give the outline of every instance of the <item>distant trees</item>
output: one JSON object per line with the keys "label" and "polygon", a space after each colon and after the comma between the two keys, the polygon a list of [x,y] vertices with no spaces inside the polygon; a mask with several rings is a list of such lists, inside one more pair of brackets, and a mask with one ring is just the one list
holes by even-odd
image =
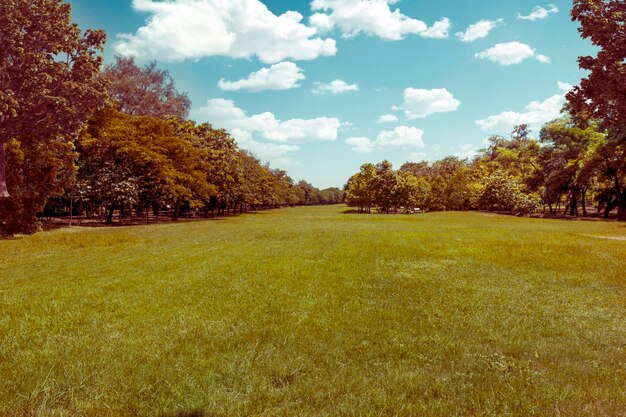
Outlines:
{"label": "distant trees", "polygon": [[527,125],[516,126],[509,138],[494,135],[488,139],[488,146],[470,160],[462,160],[451,156],[435,162],[407,162],[396,172],[386,160],[377,165],[364,164],[359,172],[351,177],[346,186],[346,203],[364,212],[371,212],[372,206],[384,213],[410,212],[410,207],[432,211],[455,210],[480,210],[499,211],[522,215],[548,209],[551,214],[562,212],[574,216],[588,216],[587,207],[595,203],[598,212],[607,217],[617,204],[614,181],[615,174],[614,165],[621,155],[607,149],[608,135],[602,131],[598,123],[589,121],[583,126],[567,117],[547,123],[540,132],[540,140],[532,139]]}
{"label": "distant trees", "polygon": [[422,177],[418,177],[408,170],[402,170],[394,171],[392,164],[388,161],[384,161],[376,165],[366,163],[361,167],[360,172],[352,176],[347,183],[345,198],[347,204],[354,207],[358,207],[358,211],[370,213],[372,208],[377,207],[379,211],[387,213],[402,211],[408,213],[424,205],[428,199],[429,191],[429,185]]}
{"label": "distant trees", "polygon": [[175,220],[184,212],[206,216],[242,212],[252,209],[268,208],[292,205],[331,204],[343,201],[343,193],[337,189],[320,190],[303,181],[296,185],[284,170],[269,168],[245,150],[240,150],[227,132],[215,129],[209,124],[198,125],[194,122],[173,117],[134,116],[123,113],[113,108],[105,108],[94,115],[76,143],[78,172],[74,194],[65,197],[77,198],[78,210],[89,216],[106,212],[106,222],[112,224],[116,210],[120,217],[144,216],[148,223],[152,214],[166,209]]}
{"label": "distant trees", "polygon": [[178,92],[168,71],[157,68],[155,62],[141,68],[130,58],[118,58],[101,72],[104,32],[87,30],[83,35],[71,20],[70,5],[60,0],[5,0],[0,3],[0,234],[31,233],[38,229],[37,212],[71,211],[90,217],[97,215],[112,223],[116,212],[120,217],[145,216],[146,221],[165,208],[176,219],[183,213],[214,215],[241,212],[251,209],[303,204],[331,204],[343,201],[343,191],[336,188],[320,190],[305,182],[296,185],[285,171],[271,168],[237,146],[233,138],[225,131],[187,120],[190,104],[187,94]]}
{"label": "distant trees", "polygon": [[85,119],[104,102],[106,95],[103,81],[99,76],[105,32],[88,30],[83,34],[71,20],[70,5],[58,0],[3,0],[0,4],[0,233],[33,232],[36,228],[36,213],[42,209],[47,199],[62,192],[74,175],[72,142]]}

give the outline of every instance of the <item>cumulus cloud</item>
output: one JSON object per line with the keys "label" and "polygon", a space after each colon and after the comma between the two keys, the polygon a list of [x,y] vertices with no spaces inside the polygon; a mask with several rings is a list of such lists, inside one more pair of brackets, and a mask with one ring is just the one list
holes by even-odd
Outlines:
{"label": "cumulus cloud", "polygon": [[423,140],[424,131],[415,127],[399,126],[391,131],[383,131],[379,133],[376,142],[377,145],[384,148],[391,147],[400,147],[404,148],[417,147],[422,148],[425,146]]}
{"label": "cumulus cloud", "polygon": [[457,110],[461,103],[445,88],[428,90],[422,89],[407,88],[404,92],[404,101],[402,108],[409,119],[424,118],[435,113],[451,112]]}
{"label": "cumulus cloud", "polygon": [[396,122],[398,121],[398,117],[396,115],[392,114],[385,114],[387,115],[382,115],[377,119],[377,123],[379,124]]}
{"label": "cumulus cloud", "polygon": [[476,23],[471,25],[463,32],[459,32],[455,34],[461,41],[466,43],[473,42],[479,39],[487,37],[494,28],[503,24],[503,19],[499,19],[494,21],[486,20],[481,20]]}
{"label": "cumulus cloud", "polygon": [[377,150],[383,150],[391,148],[422,148],[425,146],[423,140],[424,131],[415,127],[399,126],[391,131],[381,131],[377,136],[376,140],[372,140],[366,137],[352,137],[347,139],[346,143],[351,146],[354,151],[362,153],[368,153]]}
{"label": "cumulus cloud", "polygon": [[534,21],[543,19],[548,18],[549,14],[558,13],[559,11],[558,7],[554,4],[550,4],[547,9],[543,7],[539,6],[534,7],[529,15],[525,15],[518,14],[518,19],[525,20]]}
{"label": "cumulus cloud", "polygon": [[311,8],[315,13],[309,21],[322,33],[336,26],[340,29],[344,37],[353,37],[362,33],[388,40],[402,40],[406,35],[413,34],[431,38],[447,38],[450,25],[449,19],[443,18],[430,27],[423,21],[406,16],[397,8],[392,10],[391,6],[399,0],[312,0]]}
{"label": "cumulus cloud", "polygon": [[135,11],[150,14],[146,23],[133,34],[120,34],[114,48],[117,53],[127,56],[168,61],[176,61],[214,56],[226,56],[234,58],[245,58],[256,56],[265,63],[276,63],[287,59],[308,60],[336,54],[336,42],[332,39],[323,39],[318,36],[318,29],[301,24],[303,17],[299,12],[289,11],[277,17],[259,0],[171,0],[166,2],[151,0],[133,0],[132,6]]}
{"label": "cumulus cloud", "polygon": [[427,38],[441,39],[445,39],[449,37],[449,31],[451,27],[451,23],[448,18],[444,17],[439,21],[435,22],[432,27],[428,28],[424,31],[420,33],[420,36]]}
{"label": "cumulus cloud", "polygon": [[316,82],[314,87],[313,92],[317,94],[323,94],[327,93],[338,94],[350,91],[358,91],[359,87],[358,84],[350,84],[340,79],[336,79],[329,83]]}
{"label": "cumulus cloud", "polygon": [[554,95],[542,101],[533,101],[525,106],[525,111],[520,112],[510,111],[505,111],[497,115],[490,116],[475,122],[484,131],[498,133],[509,133],[516,125],[523,124],[529,124],[532,130],[537,131],[541,129],[542,125],[561,116],[561,111],[565,102],[565,94],[573,87],[570,85],[559,81],[558,86],[563,93]]}
{"label": "cumulus cloud", "polygon": [[559,81],[557,84],[558,88],[566,93],[573,89],[574,87],[573,85]]}
{"label": "cumulus cloud", "polygon": [[[299,150],[301,144],[319,141],[333,141],[337,139],[339,129],[343,126],[338,118],[323,117],[310,119],[292,119],[284,121],[279,121],[273,113],[267,112],[248,116],[244,110],[235,106],[234,101],[219,98],[209,100],[205,106],[192,111],[192,117],[200,122],[209,122],[216,127],[228,129],[241,146],[252,151],[261,157],[268,158],[274,158]],[[266,140],[271,142],[264,142],[260,140]]]}
{"label": "cumulus cloud", "polygon": [[247,90],[253,92],[258,92],[268,90],[284,90],[296,88],[300,86],[299,81],[306,79],[302,69],[292,62],[282,62],[267,68],[263,68],[250,74],[247,78],[232,82],[221,79],[218,84],[219,88],[226,91],[232,91]]}
{"label": "cumulus cloud", "polygon": [[536,50],[526,44],[514,41],[515,42],[500,43],[484,51],[475,54],[475,58],[480,59],[486,59],[504,66],[508,66],[520,63],[529,58],[535,57],[541,63],[550,63],[550,58],[544,55],[536,54]]}
{"label": "cumulus cloud", "polygon": [[548,57],[542,54],[539,54],[535,56],[536,60],[542,63],[546,64],[551,62],[551,59]]}
{"label": "cumulus cloud", "polygon": [[375,148],[373,141],[366,137],[351,137],[346,140],[346,144],[350,145],[354,151],[361,153],[367,153],[372,152]]}
{"label": "cumulus cloud", "polygon": [[310,25],[316,28],[320,34],[325,34],[331,31],[335,27],[335,23],[332,20],[330,16],[322,13],[316,13],[309,17],[309,21]]}

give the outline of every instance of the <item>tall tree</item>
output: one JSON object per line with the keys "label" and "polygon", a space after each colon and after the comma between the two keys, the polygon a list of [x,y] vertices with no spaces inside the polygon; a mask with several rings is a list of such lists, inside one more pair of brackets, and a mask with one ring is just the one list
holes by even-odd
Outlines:
{"label": "tall tree", "polygon": [[109,83],[109,92],[111,96],[118,103],[118,109],[124,113],[137,116],[141,115],[157,117],[174,116],[184,119],[189,115],[190,101],[186,93],[180,93],[176,90],[173,78],[167,70],[157,68],[155,61],[142,68],[138,67],[133,58],[126,58],[117,56],[114,64],[107,66],[104,72],[104,77]]}
{"label": "tall tree", "polygon": [[98,77],[102,60],[101,54],[106,37],[105,32],[88,30],[83,35],[77,25],[72,23],[70,5],[60,0],[1,0],[0,8],[0,232],[34,231],[36,222],[35,213],[43,207],[47,198],[64,185],[58,178],[72,177],[63,174],[72,171],[71,142],[80,126],[93,110],[101,105],[106,97],[103,80]]}
{"label": "tall tree", "polygon": [[357,206],[360,212],[371,213],[371,208],[374,203],[375,198],[376,166],[370,163],[366,163],[360,167],[360,171],[349,179],[347,184],[345,193],[346,203],[350,206]]}
{"label": "tall tree", "polygon": [[582,37],[589,40],[600,49],[596,56],[582,56],[578,59],[580,68],[589,71],[589,75],[581,81],[581,84],[568,93],[567,97],[575,116],[584,121],[589,118],[595,118],[602,121],[603,128],[607,130],[607,142],[603,152],[615,155],[610,167],[618,208],[618,218],[626,221],[626,15],[626,3],[622,0],[574,0],[571,19],[580,23],[579,31]]}
{"label": "tall tree", "polygon": [[600,133],[591,125],[583,129],[575,125],[568,119],[557,119],[545,125],[542,129],[540,134],[543,145],[543,165],[545,192],[544,200],[548,203],[552,213],[552,204],[557,201],[560,194],[567,192],[569,196],[567,207],[570,215],[577,215],[579,204],[583,211],[583,215],[586,215],[587,195],[593,184],[594,177],[602,172],[602,162],[596,151],[607,143],[604,135]]}
{"label": "tall tree", "polygon": [[378,207],[378,211],[388,213],[395,206],[394,193],[397,183],[397,176],[390,161],[384,160],[376,165],[376,175],[374,183],[375,199],[375,203]]}

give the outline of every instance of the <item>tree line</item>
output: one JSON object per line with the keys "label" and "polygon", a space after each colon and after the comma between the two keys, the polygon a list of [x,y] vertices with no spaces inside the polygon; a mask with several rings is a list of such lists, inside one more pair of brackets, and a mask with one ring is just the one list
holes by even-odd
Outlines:
{"label": "tree line", "polygon": [[376,165],[366,163],[348,182],[345,201],[362,211],[370,211],[374,205],[381,212],[411,211],[417,208],[431,210],[459,210],[478,209],[527,214],[545,210],[553,214],[561,211],[571,215],[587,215],[587,206],[594,205],[599,213],[606,217],[615,209],[618,220],[626,220],[626,47],[626,3],[622,0],[574,0],[570,18],[580,24],[579,31],[582,38],[590,40],[597,49],[596,56],[580,56],[578,62],[581,69],[588,71],[588,75],[566,95],[567,101],[564,111],[569,116],[547,123],[541,130],[538,138],[531,138],[526,124],[516,127],[509,139],[494,135],[489,140],[489,145],[472,160],[461,160],[451,157],[430,164],[426,162],[405,164],[396,172],[388,161],[384,161]]}
{"label": "tree line", "polygon": [[142,216],[149,222],[151,216],[166,210],[175,219],[182,215],[221,215],[254,209],[304,204],[331,204],[343,201],[343,190],[336,188],[321,190],[304,181],[296,183],[282,170],[272,168],[238,146],[226,131],[188,120],[190,102],[186,94],[178,92],[168,71],[159,69],[155,63],[140,68],[132,59],[117,57],[114,63],[104,68],[102,55],[106,38],[105,31],[88,30],[83,32],[72,22],[70,5],[60,0],[6,0],[0,3],[0,190],[0,234],[31,233],[39,230],[38,213],[69,213],[103,217],[110,223],[115,217]]}
{"label": "tree line", "polygon": [[349,179],[346,188],[346,203],[362,212],[370,212],[374,206],[382,213],[407,213],[417,211],[472,210],[500,211],[523,215],[543,211],[551,214],[588,215],[587,208],[593,204],[600,215],[608,217],[610,212],[617,209],[617,217],[623,220],[626,208],[622,186],[626,179],[625,147],[612,140],[609,133],[601,131],[599,123],[590,121],[583,126],[569,117],[550,122],[542,128],[538,139],[532,139],[527,125],[516,126],[509,139],[495,134],[488,139],[488,146],[480,151],[474,158],[462,160],[456,157],[448,157],[435,162],[407,162],[396,171],[387,160],[375,165],[370,163],[362,165],[360,171]]}
{"label": "tree line", "polygon": [[[189,102],[187,95],[177,91],[169,73],[152,64],[139,68],[132,59],[119,58],[111,65],[103,69],[103,52],[107,34],[100,30],[81,31],[72,21],[70,5],[61,0],[3,0],[0,4],[0,234],[31,233],[38,229],[37,214],[44,211],[79,212],[89,216],[104,214],[111,223],[116,212],[121,216],[146,216],[166,209],[174,219],[187,213],[213,215],[294,204],[322,204],[343,201],[343,189],[318,190],[305,182],[296,183],[282,170],[273,169],[238,147],[226,131],[188,120]],[[572,19],[580,23],[580,35],[597,46],[597,55],[579,57],[579,66],[590,74],[567,94],[569,117],[546,124],[537,138],[530,138],[527,126],[519,126],[509,138],[491,137],[487,148],[470,162],[451,157],[432,163],[407,163],[396,172],[388,162],[364,165],[347,183],[346,201],[366,212],[375,206],[381,211],[488,209],[530,214],[544,207],[551,212],[585,213],[590,203],[606,216],[615,208],[619,219],[626,220],[626,50],[626,4],[621,0],[573,0]]]}

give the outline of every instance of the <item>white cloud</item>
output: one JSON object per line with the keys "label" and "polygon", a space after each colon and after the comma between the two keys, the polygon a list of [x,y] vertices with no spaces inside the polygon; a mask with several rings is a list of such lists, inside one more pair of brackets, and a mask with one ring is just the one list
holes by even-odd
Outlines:
{"label": "white cloud", "polygon": [[380,132],[375,143],[380,147],[386,148],[389,147],[404,147],[402,148],[416,147],[423,148],[424,146],[423,137],[424,131],[415,127],[399,126],[392,131],[384,131]]}
{"label": "white cloud", "polygon": [[540,63],[549,63],[550,59],[544,55],[538,54],[538,56],[533,48],[526,44],[514,41],[516,42],[500,43],[490,48],[474,55],[478,59],[486,59],[504,66],[508,66],[520,63],[529,58],[535,57]]}
{"label": "white cloud", "polygon": [[233,100],[217,99],[210,99],[205,107],[194,110],[193,115],[196,119],[209,122],[218,127],[246,132],[252,135],[256,133],[268,140],[276,142],[294,142],[301,143],[319,141],[332,141],[337,139],[338,131],[341,126],[341,122],[335,118],[322,117],[313,119],[291,119],[283,122],[277,119],[273,113],[268,112],[247,116],[243,110],[235,106]]}
{"label": "white cloud", "polygon": [[133,0],[132,6],[135,11],[150,14],[145,25],[141,27],[133,34],[120,34],[114,48],[117,53],[127,56],[168,61],[178,61],[186,59],[198,59],[211,56],[226,56],[234,58],[245,58],[256,56],[262,61],[268,63],[276,63],[290,58],[296,60],[308,60],[323,56],[336,55],[336,42],[332,39],[323,39],[317,36],[318,29],[301,24],[303,17],[299,12],[289,11],[279,16],[275,15],[259,0],[171,0],[166,2],[151,0]]}
{"label": "white cloud", "polygon": [[469,26],[464,32],[459,32],[455,35],[463,42],[469,43],[479,39],[487,37],[494,28],[503,24],[503,19],[499,19],[494,21],[486,20],[481,20],[476,23]]}
{"label": "white cloud", "polygon": [[560,12],[557,6],[553,4],[549,4],[547,9],[543,7],[539,6],[535,6],[532,10],[530,14],[525,16],[518,13],[518,19],[525,20],[534,21],[543,19],[547,18],[550,14]]}
{"label": "white cloud", "polygon": [[317,94],[322,94],[327,93],[338,94],[350,91],[358,91],[359,87],[358,84],[349,84],[341,79],[337,79],[329,83],[316,82],[314,87],[313,92]]}
{"label": "white cloud", "polygon": [[435,22],[432,27],[428,28],[419,35],[426,38],[445,39],[449,37],[449,32],[451,25],[450,19],[444,17],[439,21]]}
{"label": "white cloud", "polygon": [[404,92],[404,101],[402,108],[409,119],[423,118],[435,113],[449,112],[457,110],[461,103],[446,89],[434,89],[430,90],[422,89],[407,88]]}
{"label": "white cloud", "polygon": [[521,112],[507,111],[476,121],[476,123],[484,131],[499,133],[509,133],[516,125],[525,124],[529,124],[531,129],[537,132],[541,129],[542,125],[561,116],[561,110],[565,102],[565,93],[573,87],[565,83],[559,82],[558,85],[563,92],[562,94],[556,94],[540,102],[534,101],[525,106],[525,111]]}
{"label": "white cloud", "polygon": [[371,152],[375,149],[375,145],[369,138],[365,137],[351,137],[346,140],[347,144],[352,146],[353,150],[360,153],[367,153]]}
{"label": "white cloud", "polygon": [[381,131],[378,135],[376,140],[374,141],[366,137],[352,137],[347,139],[346,143],[351,146],[354,151],[362,153],[368,153],[377,150],[383,150],[391,148],[422,148],[425,146],[423,140],[424,131],[415,127],[399,126],[391,131]]}
{"label": "white cloud", "polygon": [[568,83],[566,83],[559,81],[557,84],[559,89],[567,93],[568,92],[574,88],[574,86]]}
{"label": "white cloud", "polygon": [[[399,9],[392,10],[390,6],[398,2],[398,0],[312,0],[311,6],[312,11],[321,12],[313,15],[311,23],[322,30],[326,30],[333,26],[337,26],[341,31],[344,37],[352,37],[362,33],[379,37],[388,40],[402,40],[405,35],[412,34],[433,38],[447,38],[450,25],[449,19],[443,18],[430,27],[423,21],[411,18],[401,13]],[[329,18],[325,20],[318,15],[324,15]]]}
{"label": "white cloud", "polygon": [[382,115],[377,119],[376,123],[380,124],[385,123],[389,123],[396,122],[398,121],[398,117],[396,115],[390,114],[385,114],[387,115]]}
{"label": "white cloud", "polygon": [[551,59],[548,57],[542,54],[538,54],[537,56],[536,54],[536,60],[540,62],[540,63],[544,63],[546,64],[551,62]]}
{"label": "white cloud", "polygon": [[322,13],[316,13],[309,17],[309,21],[310,25],[316,28],[320,34],[325,34],[331,31],[335,26],[334,22],[331,20],[330,16]]}
{"label": "white cloud", "polygon": [[258,92],[268,90],[285,90],[300,87],[298,82],[305,79],[302,69],[298,67],[295,63],[286,61],[278,63],[268,68],[263,68],[250,74],[247,78],[232,82],[221,79],[218,84],[219,88],[226,91],[233,91],[246,90],[254,92]]}
{"label": "white cloud", "polygon": [[[453,154],[455,156],[460,159],[471,159],[478,154],[475,145],[471,144],[463,144],[458,147],[459,149],[458,151]],[[454,146],[452,150],[455,150]]]}
{"label": "white cloud", "polygon": [[272,166],[284,169],[286,169],[299,165],[299,161],[293,158],[289,157],[280,157],[276,158],[272,158]]}
{"label": "white cloud", "polygon": [[[200,122],[210,122],[214,127],[230,130],[233,136],[242,147],[250,150],[259,156],[265,158],[276,158],[288,153],[300,150],[300,144],[319,141],[333,141],[337,139],[342,123],[336,118],[323,117],[311,119],[292,119],[284,121],[279,121],[273,113],[267,112],[248,116],[245,111],[235,106],[234,101],[222,99],[210,99],[206,105],[192,111],[192,118]],[[271,142],[264,142],[260,140],[266,140]]]}

